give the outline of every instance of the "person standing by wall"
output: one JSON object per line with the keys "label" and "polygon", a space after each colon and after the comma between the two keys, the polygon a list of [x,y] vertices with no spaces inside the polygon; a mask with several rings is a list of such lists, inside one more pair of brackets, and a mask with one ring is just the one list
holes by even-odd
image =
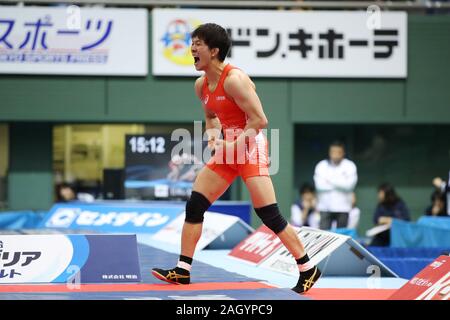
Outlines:
{"label": "person standing by wall", "polygon": [[337,228],[346,228],[348,224],[349,213],[352,208],[352,195],[357,183],[357,168],[353,161],[345,158],[345,148],[343,142],[335,141],[329,147],[329,158],[321,161],[315,167],[314,179],[318,200],[317,208],[320,212],[320,229],[328,231],[331,227],[334,220]]}

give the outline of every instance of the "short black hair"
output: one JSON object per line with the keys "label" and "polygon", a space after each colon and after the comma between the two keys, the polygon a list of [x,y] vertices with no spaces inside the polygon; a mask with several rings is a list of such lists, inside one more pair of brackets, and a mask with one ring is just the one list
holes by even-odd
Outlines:
{"label": "short black hair", "polygon": [[74,186],[72,184],[65,182],[61,182],[63,183],[60,183],[58,187],[59,187],[59,190],[63,189],[68,188],[74,189]]}
{"label": "short black hair", "polygon": [[329,147],[331,148],[332,147],[339,147],[345,150],[345,144],[340,140],[336,140],[332,142]]}
{"label": "short black hair", "polygon": [[305,183],[300,187],[299,192],[300,190],[300,194],[309,193],[315,193],[315,189],[314,186],[308,183]]}
{"label": "short black hair", "polygon": [[222,27],[214,23],[205,23],[196,28],[191,35],[191,39],[196,37],[204,41],[205,43],[210,49],[217,48],[219,49],[218,58],[222,63],[228,54],[231,47],[231,40],[229,35],[227,31]]}

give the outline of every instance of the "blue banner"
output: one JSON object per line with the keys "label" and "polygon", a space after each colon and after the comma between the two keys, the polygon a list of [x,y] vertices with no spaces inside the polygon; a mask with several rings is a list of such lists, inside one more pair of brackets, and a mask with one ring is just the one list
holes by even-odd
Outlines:
{"label": "blue banner", "polygon": [[0,229],[7,229],[12,230],[23,229],[36,228],[40,223],[46,214],[47,212],[22,211],[21,211],[17,211],[13,212],[0,212]]}
{"label": "blue banner", "polygon": [[122,282],[135,283],[141,281],[140,269],[136,239],[136,235],[0,235],[0,283],[66,283],[73,286],[82,283],[111,283]]}
{"label": "blue banner", "polygon": [[112,203],[90,204],[74,202],[62,204],[60,203],[55,204],[40,224],[39,227],[44,228],[64,228],[76,230],[89,230],[102,232],[123,233],[155,233],[174,219],[184,211],[184,206],[163,204],[163,205],[146,204]]}
{"label": "blue banner", "polygon": [[417,223],[407,222],[397,219],[393,219],[392,225],[390,230],[391,240],[391,247],[406,248],[415,248],[450,247],[450,234],[449,229],[435,227],[437,226],[424,225]]}
{"label": "blue banner", "polygon": [[428,226],[437,228],[450,230],[450,216],[448,217],[440,217],[422,216],[417,222],[417,224],[425,227]]}

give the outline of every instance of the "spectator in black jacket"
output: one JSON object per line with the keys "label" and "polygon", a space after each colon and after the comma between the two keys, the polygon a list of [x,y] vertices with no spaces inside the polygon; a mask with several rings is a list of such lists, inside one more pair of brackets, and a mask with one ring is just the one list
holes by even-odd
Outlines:
{"label": "spectator in black jacket", "polygon": [[[374,225],[386,225],[390,226],[394,218],[402,220],[409,221],[410,217],[409,211],[406,205],[403,201],[397,194],[393,186],[387,183],[382,183],[378,189],[378,196],[379,202],[374,213]],[[383,231],[375,236],[372,241],[371,246],[390,246],[390,230],[388,229]]]}

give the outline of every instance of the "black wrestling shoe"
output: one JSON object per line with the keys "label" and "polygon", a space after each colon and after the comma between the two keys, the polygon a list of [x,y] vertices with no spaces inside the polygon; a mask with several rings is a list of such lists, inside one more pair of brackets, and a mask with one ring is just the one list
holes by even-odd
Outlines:
{"label": "black wrestling shoe", "polygon": [[292,290],[298,293],[302,294],[306,292],[314,285],[316,281],[320,278],[321,274],[320,270],[315,266],[314,267],[306,271],[300,273],[299,279],[297,284]]}
{"label": "black wrestling shoe", "polygon": [[187,270],[177,267],[173,268],[175,269],[165,270],[157,268],[152,269],[152,274],[157,278],[164,281],[168,282],[172,284],[189,284],[190,282],[190,272]]}

